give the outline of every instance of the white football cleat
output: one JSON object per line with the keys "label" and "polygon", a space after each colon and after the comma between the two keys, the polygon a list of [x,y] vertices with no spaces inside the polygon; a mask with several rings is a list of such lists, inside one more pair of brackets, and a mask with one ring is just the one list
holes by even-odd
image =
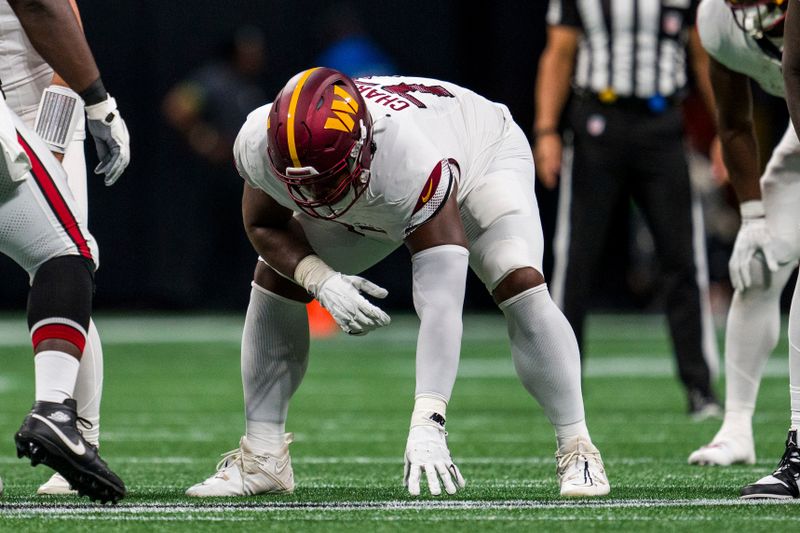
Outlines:
{"label": "white football cleat", "polygon": [[739,435],[735,436],[730,433],[724,436],[718,435],[708,444],[691,453],[687,460],[689,464],[704,466],[729,466],[733,464],[743,464],[752,465],[756,463],[756,459],[753,438]]}
{"label": "white football cleat", "polygon": [[556,452],[557,470],[561,496],[574,497],[590,497],[607,495],[610,491],[610,487],[599,450],[588,440],[578,437]]}
{"label": "white football cleat", "polygon": [[47,482],[38,487],[36,494],[39,495],[76,495],[78,494],[77,490],[74,490],[66,479],[60,474],[56,472],[50,478]]}
{"label": "white football cleat", "polygon": [[288,450],[288,444],[292,442],[292,433],[287,433],[284,444],[276,455],[257,455],[248,448],[246,437],[241,438],[239,448],[223,454],[223,458],[217,465],[217,472],[206,480],[187,489],[186,495],[196,497],[246,496],[267,493],[291,493],[295,486],[290,456]]}

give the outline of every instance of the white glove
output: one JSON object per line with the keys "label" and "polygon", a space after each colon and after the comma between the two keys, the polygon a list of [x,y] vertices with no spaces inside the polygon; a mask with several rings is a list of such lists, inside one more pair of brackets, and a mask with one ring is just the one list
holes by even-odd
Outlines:
{"label": "white glove", "polygon": [[94,170],[94,174],[105,174],[104,182],[107,187],[114,184],[128,165],[130,160],[129,134],[126,125],[119,112],[114,98],[109,95],[106,100],[90,106],[85,106],[88,129],[94,140],[100,162]]}
{"label": "white glove", "polygon": [[[760,201],[748,201],[741,204],[742,221],[729,262],[729,273],[732,284],[737,291],[743,291],[751,287],[754,281],[751,275],[752,262],[759,254],[769,272],[777,272],[779,266],[776,257],[775,245],[766,223],[763,207]],[[764,280],[768,279],[765,273]]]}
{"label": "white glove", "polygon": [[323,307],[329,311],[342,330],[349,334],[356,335],[363,335],[377,328],[387,325],[391,322],[389,315],[362,296],[362,292],[377,298],[384,298],[388,294],[386,290],[365,279],[358,276],[344,275],[337,272],[324,281],[314,295]]}
{"label": "white glove", "polygon": [[465,480],[451,458],[446,439],[447,434],[444,429],[430,425],[418,425],[410,428],[405,454],[404,475],[404,484],[412,496],[418,496],[420,492],[420,481],[422,470],[426,473],[428,487],[431,494],[435,496],[441,494],[440,478],[448,494],[455,494],[458,489],[465,487]]}

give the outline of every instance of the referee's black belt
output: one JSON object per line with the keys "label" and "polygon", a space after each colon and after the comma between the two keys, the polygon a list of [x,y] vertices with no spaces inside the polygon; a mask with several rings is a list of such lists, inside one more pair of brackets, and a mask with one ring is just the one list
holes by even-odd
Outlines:
{"label": "referee's black belt", "polygon": [[607,93],[601,93],[585,90],[576,90],[575,95],[580,99],[612,108],[616,108],[629,111],[655,114],[659,114],[671,109],[680,105],[683,100],[684,93],[667,96],[655,95],[649,98],[645,98],[630,96],[619,96]]}

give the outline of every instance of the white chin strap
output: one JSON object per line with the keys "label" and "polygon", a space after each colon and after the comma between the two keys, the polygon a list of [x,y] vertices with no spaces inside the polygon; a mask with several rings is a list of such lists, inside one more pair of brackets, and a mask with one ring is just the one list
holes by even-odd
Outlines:
{"label": "white chin strap", "polygon": [[783,11],[776,7],[770,6],[755,6],[739,10],[740,15],[738,17],[745,32],[750,35],[759,38],[762,36],[764,31],[770,28],[776,23],[785,15]]}

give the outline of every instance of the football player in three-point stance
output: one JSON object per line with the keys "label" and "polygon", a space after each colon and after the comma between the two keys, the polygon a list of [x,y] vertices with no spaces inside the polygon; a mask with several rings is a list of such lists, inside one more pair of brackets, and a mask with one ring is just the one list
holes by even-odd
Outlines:
{"label": "football player in three-point stance", "polygon": [[291,491],[294,487],[285,423],[289,402],[307,370],[309,343],[305,303],[315,296],[346,332],[359,336],[389,323],[389,316],[361,295],[383,298],[387,291],[356,275],[404,243],[412,255],[414,305],[420,320],[416,359],[416,391],[405,455],[405,484],[412,495],[418,495],[423,474],[431,494],[454,493],[465,483],[446,446],[446,409],[455,379],[460,353],[463,299],[468,265],[476,272],[506,316],[514,364],[524,386],[539,401],[555,429],[557,440],[557,472],[562,496],[594,496],[608,494],[609,486],[600,454],[591,441],[584,416],[578,346],[569,324],[550,298],[542,272],[543,239],[534,192],[534,167],[527,140],[506,109],[464,88],[442,81],[412,77],[374,77],[354,80],[330,68],[313,68],[294,75],[271,104],[252,111],[235,142],[234,155],[244,181],[243,212],[247,233],[261,258],[256,270],[242,341],[242,369],[247,425],[239,447],[222,460],[215,475],[187,490],[190,496],[222,496]]}
{"label": "football player in three-point stance", "polygon": [[[742,221],[729,266],[735,292],[727,320],[725,365],[726,375],[725,417],[722,426],[712,441],[689,455],[689,463],[707,465],[753,464],[755,460],[752,418],[761,377],[768,357],[777,344],[780,324],[780,296],[800,257],[800,142],[791,125],[773,152],[761,179],[753,120],[749,77],[758,82],[765,91],[778,96],[784,95],[781,60],[786,1],[782,0],[703,0],[698,11],[697,25],[703,45],[712,57],[711,76],[718,109],[718,129],[726,165],[740,204]],[[792,387],[792,419],[784,457],[773,474],[743,488],[742,498],[797,498],[800,457],[797,446],[797,430],[800,423],[800,382]],[[800,379],[800,354],[797,350],[800,320],[793,303],[789,327],[790,349],[790,373],[794,382]]]}
{"label": "football player in three-point stance", "polygon": [[[43,463],[58,471],[78,493],[103,502],[120,500],[125,494],[125,485],[108,467],[77,425],[88,426],[87,420],[78,415],[73,397],[90,326],[94,271],[97,266],[97,246],[86,228],[62,167],[50,151],[51,146],[70,142],[71,124],[44,115],[51,110],[61,117],[76,116],[63,111],[85,103],[88,129],[94,140],[101,161],[94,172],[105,175],[105,182],[110,185],[122,174],[129,161],[128,132],[113,100],[105,90],[91,52],[70,4],[61,0],[7,0],[27,37],[44,60],[36,72],[44,76],[49,64],[78,94],[78,99],[65,91],[52,95],[43,108],[39,123],[47,130],[43,136],[29,129],[9,107],[4,97],[0,98],[0,220],[3,230],[0,236],[0,251],[13,259],[30,274],[31,286],[28,302],[28,319],[35,357],[35,403],[15,436],[17,455],[30,457],[32,465]],[[3,77],[4,88],[14,97],[25,95],[25,91],[15,92],[14,83],[25,81],[14,68],[9,80]],[[20,43],[10,41],[3,46],[15,46]]]}
{"label": "football player in three-point stance", "polygon": [[[40,135],[64,167],[71,193],[76,203],[78,218],[86,223],[88,219],[88,202],[84,150],[85,126],[83,101],[52,69],[32,46],[16,16],[7,2],[0,2],[0,75],[7,105],[29,129],[34,130]],[[99,445],[99,411],[102,392],[103,362],[102,346],[94,321],[90,320],[74,392],[78,415],[89,422],[89,426],[81,430],[89,444]],[[37,490],[37,494],[48,495],[77,494],[57,471],[50,479]],[[74,13],[79,17],[78,9],[75,0],[70,0]],[[53,112],[63,108],[67,113]]]}

